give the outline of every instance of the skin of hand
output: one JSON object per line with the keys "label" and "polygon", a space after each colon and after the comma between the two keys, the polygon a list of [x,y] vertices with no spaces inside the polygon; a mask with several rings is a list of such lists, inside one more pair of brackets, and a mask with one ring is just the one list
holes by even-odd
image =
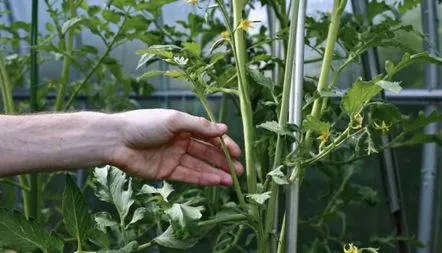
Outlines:
{"label": "skin of hand", "polygon": [[240,148],[232,139],[225,135],[228,126],[221,124],[214,124],[204,118],[173,110],[161,109],[154,109],[150,110],[139,110],[116,114],[121,125],[119,145],[111,151],[109,163],[114,165],[131,174],[143,178],[173,180],[202,185],[232,185],[232,179],[230,175],[226,158],[220,147],[220,137],[224,138],[227,147],[233,160],[237,174],[242,174],[244,170],[241,164],[237,159],[240,155]]}
{"label": "skin of hand", "polygon": [[227,160],[220,148],[220,136],[224,139],[233,160],[237,173],[242,174],[244,170],[238,159],[240,152],[238,145],[226,135],[227,127],[223,124],[214,124],[203,118],[174,110],[160,109],[149,109],[110,114],[91,112],[83,112],[18,116],[10,115],[0,115],[0,177],[36,172],[64,170],[93,167],[108,164],[116,166],[128,173],[135,176],[147,179],[158,179],[173,180],[202,185],[224,185],[229,186],[233,183],[228,171]]}

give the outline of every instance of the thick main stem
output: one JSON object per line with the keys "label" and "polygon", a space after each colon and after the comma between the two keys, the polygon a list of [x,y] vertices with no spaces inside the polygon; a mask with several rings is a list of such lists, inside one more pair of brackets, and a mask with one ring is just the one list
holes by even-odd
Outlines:
{"label": "thick main stem", "polygon": [[[65,97],[66,88],[69,81],[70,76],[70,72],[72,52],[73,47],[74,33],[71,28],[61,39],[61,43],[63,43],[65,48],[62,71],[60,80],[60,84],[57,93],[55,105],[55,111],[61,111],[63,108],[63,104]],[[76,15],[76,8],[73,0],[68,0],[69,12],[69,18],[74,18]],[[64,37],[67,36],[67,39]]]}
{"label": "thick main stem", "polygon": [[[348,0],[334,0],[331,21],[329,28],[323,62],[321,69],[317,88],[317,92],[320,93],[327,87],[327,82],[332,63],[334,50],[338,32],[339,30],[341,14],[344,9],[346,4]],[[315,118],[319,118],[321,113],[322,98],[318,98],[314,101],[310,116]],[[308,145],[311,141],[311,131],[307,132],[305,140]]]}
{"label": "thick main stem", "polygon": [[[255,154],[253,149],[254,143],[254,130],[252,112],[253,114],[248,88],[248,83],[246,75],[247,60],[246,59],[246,48],[244,38],[244,31],[241,29],[236,29],[234,36],[234,48],[236,60],[236,65],[239,78],[239,84],[240,104],[243,127],[245,147],[246,164],[247,180],[248,192],[252,194],[257,192],[257,183],[255,163]],[[238,26],[243,18],[242,13],[245,4],[244,0],[232,0],[233,8],[233,19],[234,27],[238,27]],[[257,215],[257,210],[255,210],[255,215]]]}
{"label": "thick main stem", "polygon": [[[291,81],[293,77],[293,69],[295,57],[296,33],[298,9],[299,7],[299,0],[293,2],[291,10],[290,19],[291,21],[289,33],[288,49],[287,51],[285,69],[283,81],[283,90],[281,102],[281,106],[279,116],[279,127],[282,129],[286,127],[288,119],[289,100],[291,88]],[[271,236],[271,232],[274,228],[277,216],[275,214],[275,210],[277,209],[278,185],[272,181],[271,186],[271,197],[268,203],[266,218],[266,235],[270,241],[270,245],[274,245],[272,251],[275,251],[276,247],[276,241],[275,237]],[[273,167],[275,170],[281,163],[283,149],[286,144],[285,138],[278,134],[277,139]]]}

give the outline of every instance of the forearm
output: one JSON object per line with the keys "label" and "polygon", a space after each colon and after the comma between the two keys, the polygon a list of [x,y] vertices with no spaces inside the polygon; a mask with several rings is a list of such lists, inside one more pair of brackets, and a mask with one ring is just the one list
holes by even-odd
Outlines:
{"label": "forearm", "polygon": [[96,166],[107,163],[113,148],[119,144],[118,123],[111,115],[91,112],[79,112],[66,114],[52,114],[25,116],[0,116],[0,176],[15,175],[29,172],[63,170]]}

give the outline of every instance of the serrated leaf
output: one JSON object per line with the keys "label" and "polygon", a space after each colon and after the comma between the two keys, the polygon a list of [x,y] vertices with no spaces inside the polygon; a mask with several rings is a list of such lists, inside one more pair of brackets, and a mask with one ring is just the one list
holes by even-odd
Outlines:
{"label": "serrated leaf", "polygon": [[143,207],[141,207],[136,209],[131,220],[127,226],[126,225],[126,229],[132,224],[136,223],[138,221],[143,219],[147,210]]}
{"label": "serrated leaf", "polygon": [[136,251],[138,247],[138,243],[135,241],[131,241],[133,242],[130,242],[125,246],[122,248],[115,250],[104,249],[97,252],[98,253],[129,253],[136,252]]}
{"label": "serrated leaf", "polygon": [[185,49],[193,55],[197,57],[201,55],[201,46],[198,44],[194,42],[184,42],[183,44],[183,48]]}
{"label": "serrated leaf", "polygon": [[201,238],[203,238],[210,230],[213,226],[208,227],[198,228],[198,234],[196,234],[185,239],[181,239],[177,237],[175,232],[172,226],[169,226],[164,233],[154,239],[157,244],[164,247],[169,248],[179,249],[183,250],[188,249],[196,245]]}
{"label": "serrated leaf", "polygon": [[271,78],[265,76],[259,71],[251,69],[249,69],[249,73],[253,80],[257,83],[267,88],[272,89],[273,89],[274,85],[274,84]]}
{"label": "serrated leaf", "polygon": [[371,122],[381,122],[383,121],[388,123],[388,124],[397,122],[402,121],[402,115],[399,109],[395,105],[391,104],[379,103],[374,103],[376,104],[371,104],[369,108],[370,113],[370,118]]}
{"label": "serrated leaf", "polygon": [[376,81],[376,85],[380,87],[386,91],[395,93],[399,93],[402,91],[402,87],[400,85],[401,82],[394,82],[382,80],[381,80],[377,82]]}
{"label": "serrated leaf", "polygon": [[377,95],[383,89],[379,86],[375,85],[371,82],[365,82],[359,79],[355,83],[347,92],[344,96],[342,100],[342,106],[345,111],[351,116],[359,112],[364,104],[368,102]]}
{"label": "serrated leaf", "polygon": [[145,66],[146,63],[151,60],[155,57],[155,55],[146,53],[146,54],[141,55],[141,56],[137,64],[136,70],[137,70],[142,67]]}
{"label": "serrated leaf", "polygon": [[329,122],[324,122],[310,115],[309,114],[303,122],[303,127],[305,130],[309,130],[314,132],[318,134],[322,134],[326,132],[329,132],[331,126]]}
{"label": "serrated leaf", "polygon": [[173,185],[171,185],[165,181],[164,180],[163,185],[161,188],[155,188],[149,185],[145,184],[142,188],[138,194],[157,194],[161,195],[164,201],[167,202],[168,202],[168,197],[174,190],[172,186]]}
{"label": "serrated leaf", "polygon": [[280,166],[275,169],[271,171],[267,174],[268,176],[272,177],[273,180],[276,184],[281,185],[285,185],[289,184],[289,183],[286,176],[284,174],[281,169],[283,167],[281,166]]}
{"label": "serrated leaf", "polygon": [[[127,215],[131,206],[135,202],[132,198],[132,194],[131,179],[127,180],[126,178],[126,174],[117,168],[112,166],[107,165],[107,166],[100,168],[96,168],[94,171],[94,175],[96,178],[99,185],[96,195],[103,201],[110,203],[114,205],[121,219],[124,219]],[[127,183],[127,190],[124,189]]]}
{"label": "serrated leaf", "polygon": [[169,70],[164,73],[167,77],[168,76],[179,79],[185,79],[186,75],[186,74],[183,70],[177,69],[173,70]]}
{"label": "serrated leaf", "polygon": [[227,54],[226,52],[217,52],[213,54],[210,59],[210,63],[213,64],[225,58]]}
{"label": "serrated leaf", "polygon": [[63,252],[64,243],[58,236],[50,233],[42,228],[42,226],[33,220],[28,220],[21,214],[16,212],[12,212],[4,208],[0,208],[0,246],[10,248],[20,252],[32,252],[38,249],[44,252]]}
{"label": "serrated leaf", "polygon": [[259,204],[264,204],[271,196],[271,191],[268,191],[268,192],[253,194],[248,194],[247,197],[251,199],[253,201]]}
{"label": "serrated leaf", "polygon": [[423,0],[403,0],[399,2],[397,2],[397,7],[401,15],[412,9],[416,8]]}
{"label": "serrated leaf", "polygon": [[83,195],[75,184],[70,176],[66,174],[66,182],[62,200],[62,207],[63,219],[66,228],[72,237],[76,238],[79,243],[83,245],[84,240],[88,233],[93,227],[93,222],[87,206],[86,200]]}
{"label": "serrated leaf", "polygon": [[81,21],[83,19],[80,17],[76,17],[72,18],[68,20],[63,24],[61,28],[61,31],[64,35],[67,32],[73,27]]}
{"label": "serrated leaf", "polygon": [[196,224],[196,223],[202,216],[201,211],[201,207],[193,207],[186,204],[182,204],[174,203],[171,208],[165,211],[165,213],[170,219],[173,227],[175,231],[179,233],[179,238],[184,238],[189,237],[190,231],[186,231],[189,229]]}
{"label": "serrated leaf", "polygon": [[428,116],[424,113],[426,112],[420,111],[417,117],[415,118],[410,117],[409,119],[404,121],[403,123],[403,127],[405,131],[413,131],[424,127],[429,124],[434,122],[438,122],[442,121],[442,115],[439,113],[435,111],[431,112]]}
{"label": "serrated leaf", "polygon": [[140,78],[149,78],[161,75],[165,73],[165,71],[156,70],[152,70],[152,71],[147,72],[140,76]]}
{"label": "serrated leaf", "polygon": [[112,217],[109,213],[105,212],[96,213],[94,219],[97,225],[97,228],[101,231],[106,232],[106,227],[114,227],[118,226],[118,222],[112,219]]}
{"label": "serrated leaf", "polygon": [[283,128],[280,127],[277,121],[268,121],[266,122],[261,124],[256,127],[260,128],[265,129],[269,131],[273,132],[279,135],[293,136],[293,133],[289,127]]}
{"label": "serrated leaf", "polygon": [[122,16],[121,14],[113,10],[109,9],[105,9],[102,11],[102,15],[104,19],[112,23],[117,24],[119,23]]}

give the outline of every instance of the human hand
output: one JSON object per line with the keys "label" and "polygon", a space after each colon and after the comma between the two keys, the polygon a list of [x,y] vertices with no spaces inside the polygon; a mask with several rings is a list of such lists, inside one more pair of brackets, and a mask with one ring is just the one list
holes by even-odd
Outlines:
{"label": "human hand", "polygon": [[[227,160],[220,147],[220,138],[227,132],[227,126],[223,124],[215,124],[203,118],[173,110],[159,109],[131,111],[112,115],[119,123],[118,131],[120,138],[117,146],[113,148],[110,154],[110,163],[135,176],[148,179],[164,179],[204,185],[232,185],[232,179],[229,173]],[[230,137],[224,136],[223,138],[232,157],[237,174],[242,174],[244,170],[241,164],[237,159],[240,155],[240,148]]]}

